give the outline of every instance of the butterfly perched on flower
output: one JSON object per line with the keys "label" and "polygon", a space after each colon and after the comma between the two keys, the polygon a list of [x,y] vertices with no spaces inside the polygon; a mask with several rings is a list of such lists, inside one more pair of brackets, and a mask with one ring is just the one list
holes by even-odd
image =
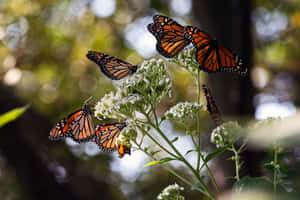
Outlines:
{"label": "butterfly perched on flower", "polygon": [[88,59],[92,61],[98,65],[103,73],[108,77],[113,80],[119,80],[127,76],[136,72],[137,70],[137,65],[133,65],[119,59],[106,54],[94,51],[88,51],[87,55],[86,55]]}
{"label": "butterfly perched on flower", "polygon": [[190,43],[190,40],[185,37],[184,34],[184,26],[181,25],[175,21],[165,16],[161,15],[154,15],[153,18],[154,23],[150,23],[147,27],[150,32],[154,35],[157,41],[156,46],[158,52],[162,55],[168,58],[171,58],[178,54],[182,49]]}
{"label": "butterfly perched on flower", "polygon": [[196,59],[199,64],[199,68],[207,72],[212,73],[220,71],[227,72],[236,72],[244,76],[247,72],[247,68],[245,67],[241,58],[229,49],[219,44],[217,40],[212,39],[208,34],[196,27],[191,26],[187,26],[184,28],[185,36],[187,39],[192,41],[193,44],[196,49]]}
{"label": "butterfly perched on flower", "polygon": [[203,84],[202,87],[204,94],[206,98],[207,104],[207,110],[217,126],[221,125],[223,122],[220,116],[220,113],[215,101],[210,90],[207,86]]}
{"label": "butterfly perched on flower", "polygon": [[84,104],[82,108],[69,115],[65,118],[57,123],[56,124],[50,131],[49,139],[52,140],[56,140],[60,139],[64,137],[70,137],[74,139],[74,140],[78,142],[82,142],[87,141],[93,138],[94,138],[95,132],[93,120],[92,118],[90,109],[87,104]]}
{"label": "butterfly perched on flower", "polygon": [[125,145],[119,144],[118,145],[117,139],[121,132],[124,127],[126,127],[126,123],[120,122],[116,122],[114,123],[113,123],[97,125],[95,129],[96,133],[95,141],[96,143],[102,151],[107,152],[112,152],[116,150],[118,150],[119,156],[120,158],[124,156],[125,153],[129,154],[131,153],[130,149],[131,148]]}

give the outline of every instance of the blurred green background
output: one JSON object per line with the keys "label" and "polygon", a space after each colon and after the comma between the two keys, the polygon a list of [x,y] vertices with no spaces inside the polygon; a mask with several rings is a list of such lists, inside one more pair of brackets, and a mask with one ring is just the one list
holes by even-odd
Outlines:
{"label": "blurred green background", "polygon": [[[155,39],[146,29],[146,25],[151,22],[154,14],[161,13],[171,17],[182,24],[191,24],[199,27],[218,39],[224,45],[233,49],[243,57],[249,69],[249,76],[243,78],[231,73],[219,73],[208,76],[203,72],[203,82],[208,81],[225,120],[234,119],[264,119],[268,117],[284,117],[295,113],[300,103],[300,0],[258,0],[254,1],[242,0],[223,1],[211,0],[87,0],[0,0],[0,92],[1,99],[0,114],[20,105],[30,104],[31,108],[20,119],[1,128],[0,151],[0,199],[101,199],[154,199],[164,187],[176,181],[184,187],[186,199],[199,199],[199,195],[158,166],[144,168],[143,165],[148,162],[143,153],[135,152],[121,160],[114,154],[101,153],[94,144],[77,144],[70,140],[59,142],[48,141],[49,130],[56,122],[82,106],[84,100],[93,95],[90,105],[94,105],[104,94],[113,89],[113,82],[102,74],[97,66],[85,57],[88,50],[103,52],[134,64],[139,64],[145,59],[153,57],[162,58],[155,50]],[[173,98],[162,100],[159,113],[165,112],[170,106],[179,101],[193,101],[195,97],[195,82],[186,70],[177,66],[170,66],[170,74],[173,80]],[[254,176],[271,175],[268,169],[262,169],[261,161],[268,160],[268,153],[248,150],[244,155],[247,168],[244,173]],[[300,185],[298,167],[300,152],[299,147],[293,147],[287,152],[286,174],[294,191]],[[218,181],[225,192],[233,183],[223,178],[231,173],[231,164],[226,164],[222,168],[213,165],[214,172],[218,174]],[[214,126],[207,115],[203,120],[204,143],[207,143],[208,134]],[[163,126],[165,131],[171,134],[181,134],[180,127],[168,123]],[[191,146],[191,142],[183,138],[182,150]],[[175,169],[188,176],[180,165],[173,165]],[[224,157],[220,162],[228,163]]]}

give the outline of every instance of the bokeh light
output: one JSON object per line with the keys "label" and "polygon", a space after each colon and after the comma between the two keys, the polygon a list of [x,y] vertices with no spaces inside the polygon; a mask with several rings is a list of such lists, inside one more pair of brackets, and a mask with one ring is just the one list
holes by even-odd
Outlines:
{"label": "bokeh light", "polygon": [[277,39],[279,36],[280,32],[286,29],[288,24],[288,20],[287,16],[283,13],[277,10],[273,11],[268,11],[267,9],[263,8],[258,8],[254,13],[253,17],[256,30],[258,38],[264,40],[270,40]]}
{"label": "bokeh light", "polygon": [[152,17],[148,16],[148,17],[139,18],[132,23],[127,26],[124,33],[125,34],[125,38],[127,42],[128,46],[134,49],[142,56],[146,58],[148,58],[154,55],[156,51],[155,46],[156,41],[154,37],[146,28],[148,24],[152,22]]}
{"label": "bokeh light", "polygon": [[264,103],[257,106],[255,113],[255,119],[261,120],[269,118],[274,118],[281,117],[281,118],[289,116],[296,113],[296,109],[295,105],[291,102],[281,102],[283,103],[275,102],[272,102],[268,103]]}
{"label": "bokeh light", "polygon": [[115,12],[116,6],[116,1],[114,0],[108,0],[110,1],[104,0],[93,0],[91,4],[91,8],[95,15],[99,17],[105,18],[110,16]]}
{"label": "bokeh light", "polygon": [[178,15],[186,15],[190,13],[191,11],[192,5],[192,1],[190,0],[171,0],[170,6],[172,11],[173,11]]}
{"label": "bokeh light", "polygon": [[10,85],[8,86],[16,85],[20,80],[22,76],[22,72],[21,70],[17,68],[13,68],[8,71],[7,72],[5,75],[3,80],[5,84]]}

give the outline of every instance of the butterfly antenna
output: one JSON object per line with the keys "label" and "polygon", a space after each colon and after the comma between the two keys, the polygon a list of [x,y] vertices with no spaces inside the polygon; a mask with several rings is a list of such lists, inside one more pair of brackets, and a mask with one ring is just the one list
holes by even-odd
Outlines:
{"label": "butterfly antenna", "polygon": [[93,97],[94,96],[91,96],[83,102],[85,103],[83,104],[87,104],[89,100],[90,101]]}

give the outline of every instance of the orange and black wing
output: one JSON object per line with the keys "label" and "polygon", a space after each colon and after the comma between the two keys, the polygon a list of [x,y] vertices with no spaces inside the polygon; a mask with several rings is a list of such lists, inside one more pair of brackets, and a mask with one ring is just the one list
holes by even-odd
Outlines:
{"label": "orange and black wing", "polygon": [[67,123],[71,122],[70,127],[69,133],[70,135],[75,141],[80,142],[88,141],[94,137],[95,133],[94,125],[93,120],[91,114],[90,108],[85,104],[84,104],[81,110],[75,112],[68,116],[67,121]]}
{"label": "orange and black wing", "polygon": [[118,123],[105,124],[101,125],[97,125],[95,129],[96,133],[95,143],[96,141],[96,143],[102,151],[109,152],[115,151],[115,150],[119,148],[119,146],[117,143],[117,139],[120,134],[121,130],[127,125],[124,123]]}
{"label": "orange and black wing", "polygon": [[78,110],[71,114],[67,117],[56,124],[50,131],[49,139],[53,140],[57,140],[64,137],[70,137],[74,139],[74,140],[78,142],[82,142],[87,141],[93,138],[95,134],[94,125],[91,115],[91,112],[89,108],[85,103],[81,110]]}
{"label": "orange and black wing", "polygon": [[244,76],[247,74],[247,67],[245,67],[241,58],[230,50],[231,49],[226,48],[221,45],[218,45],[217,51],[220,67],[221,65],[220,71],[231,72],[236,72],[241,75]]}
{"label": "orange and black wing", "polygon": [[66,119],[64,119],[56,123],[56,125],[50,130],[49,139],[52,140],[58,140],[67,136],[69,130],[64,129],[66,125]]}
{"label": "orange and black wing", "polygon": [[135,65],[130,64],[126,62],[111,56],[98,52],[94,51],[90,51],[86,54],[87,58],[94,62],[99,66],[101,70],[105,75],[113,80],[119,80],[127,76],[136,72],[137,70],[137,66]]}
{"label": "orange and black wing", "polygon": [[122,158],[125,154],[129,154],[130,156],[131,152],[131,148],[130,147],[125,145],[119,144],[118,147],[119,158]]}
{"label": "orange and black wing", "polygon": [[186,26],[184,32],[185,30],[185,38],[192,40],[193,45],[196,49],[196,59],[199,64],[200,69],[210,73],[214,73],[219,71],[228,72],[236,72],[242,75],[246,75],[247,69],[243,64],[241,59],[229,49],[219,45],[217,40],[213,40],[208,34],[202,31],[198,28],[191,26]]}
{"label": "orange and black wing", "polygon": [[168,58],[171,58],[178,54],[182,49],[190,43],[190,39],[189,41],[184,35],[184,27],[173,20],[165,16],[159,15],[155,15],[153,18],[154,23],[149,24],[147,27],[150,32],[154,35],[157,40],[157,42],[156,47],[158,52],[162,55]]}
{"label": "orange and black wing", "polygon": [[217,126],[221,125],[223,122],[220,116],[220,113],[215,101],[209,88],[205,85],[202,86],[207,102],[207,109],[211,117],[214,121]]}

